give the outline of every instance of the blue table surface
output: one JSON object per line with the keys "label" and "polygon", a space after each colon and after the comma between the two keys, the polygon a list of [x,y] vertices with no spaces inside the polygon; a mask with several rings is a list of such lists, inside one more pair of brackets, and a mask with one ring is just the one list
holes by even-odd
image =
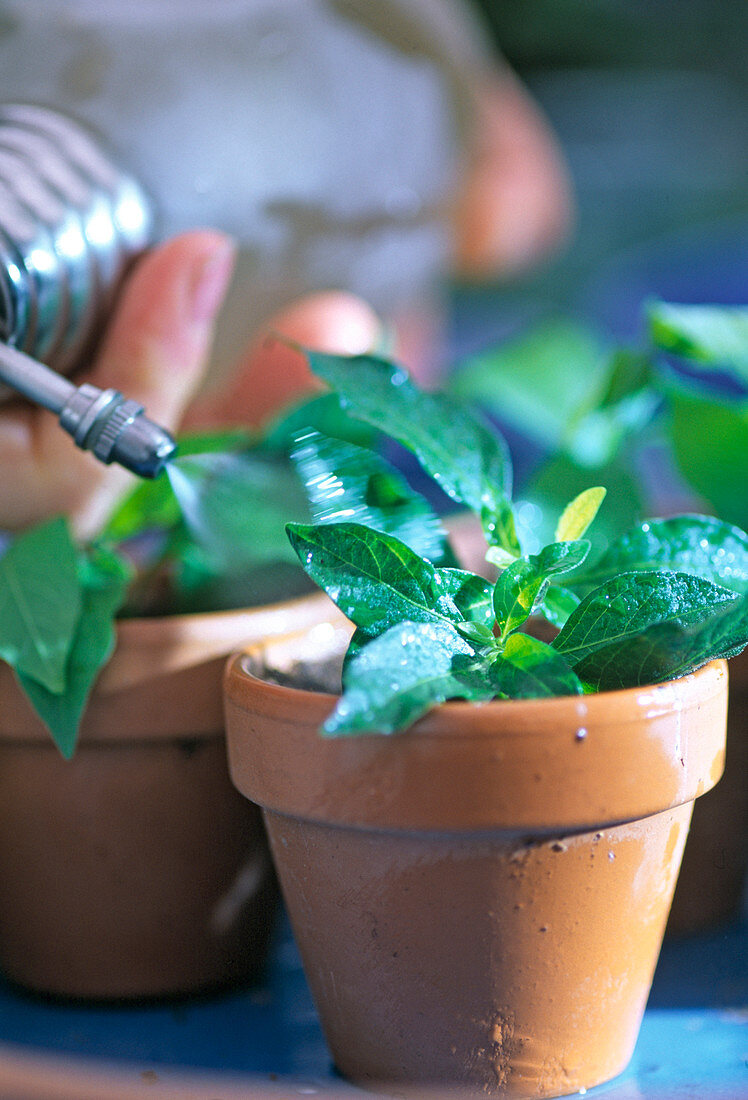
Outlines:
{"label": "blue table surface", "polygon": [[[194,1074],[217,1090],[224,1079],[248,1097],[288,1082],[290,1096],[314,1092],[367,1096],[343,1084],[335,1075],[287,922],[281,919],[265,980],[253,987],[197,1000],[134,1006],[95,1007],[54,1003],[20,993],[0,984],[0,1064],[3,1054],[53,1056],[62,1073],[67,1063],[108,1066],[141,1082],[144,1096],[157,1095],[150,1086],[175,1070]],[[629,1069],[614,1081],[588,1091],[586,1096],[615,1100],[748,1100],[748,923],[691,938],[665,941],[636,1050]],[[203,1094],[221,1100],[220,1092],[210,1091]]]}

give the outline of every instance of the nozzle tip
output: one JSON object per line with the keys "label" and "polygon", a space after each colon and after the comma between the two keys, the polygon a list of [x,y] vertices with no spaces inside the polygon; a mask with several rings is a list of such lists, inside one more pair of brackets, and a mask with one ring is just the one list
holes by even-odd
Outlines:
{"label": "nozzle tip", "polygon": [[126,424],[116,439],[108,461],[114,461],[144,478],[155,478],[176,454],[176,444],[171,434],[141,413]]}

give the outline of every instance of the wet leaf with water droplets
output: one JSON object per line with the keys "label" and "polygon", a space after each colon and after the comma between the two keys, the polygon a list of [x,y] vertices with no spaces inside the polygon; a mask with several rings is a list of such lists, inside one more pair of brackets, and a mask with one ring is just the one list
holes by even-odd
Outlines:
{"label": "wet leaf with water droplets", "polygon": [[446,534],[438,518],[424,498],[414,492],[400,474],[375,452],[342,440],[325,436],[316,431],[308,431],[298,437],[291,455],[309,496],[313,518],[316,523],[356,522],[399,538],[420,555],[434,562],[444,561],[455,564],[446,540]]}
{"label": "wet leaf with water droplets", "polygon": [[525,622],[542,601],[551,576],[573,570],[583,562],[591,545],[586,539],[549,544],[538,554],[519,559],[501,573],[495,586],[493,598],[495,617],[503,638]]}
{"label": "wet leaf with water droplets", "polygon": [[288,533],[291,543],[308,575],[322,588],[353,623],[371,637],[404,620],[429,622],[460,621],[463,616],[454,604],[449,589],[436,583],[438,575],[433,565],[396,538],[355,523],[339,523],[317,526],[288,524]]}
{"label": "wet leaf with water droplets", "polygon": [[732,656],[743,648],[748,640],[748,599],[705,579],[686,574],[642,571],[619,576],[596,589],[583,600],[552,644],[567,660],[581,679],[599,691],[657,682],[687,673],[714,658]]}
{"label": "wet leaf with water droplets", "polygon": [[491,665],[489,672],[491,680],[495,685],[497,692],[511,698],[530,698],[582,694],[583,686],[564,658],[551,646],[527,634],[515,633],[508,639],[503,652]]}
{"label": "wet leaf with water droplets", "polygon": [[593,566],[566,583],[585,591],[622,573],[660,569],[692,574],[740,593],[748,593],[748,535],[738,528],[713,517],[698,515],[683,515],[661,520],[649,520],[632,529],[613,542]]}
{"label": "wet leaf with water droplets", "polygon": [[445,623],[404,622],[397,625],[363,647],[345,669],[345,692],[322,730],[327,736],[373,732],[387,734],[404,729],[432,707],[449,699],[487,700],[494,696],[496,690],[487,678],[485,662],[455,628]]}
{"label": "wet leaf with water droplets", "polygon": [[307,355],[312,370],[336,390],[349,412],[384,432],[413,452],[423,467],[453,500],[466,504],[479,514],[486,508],[492,515],[503,515],[511,493],[511,464],[506,442],[463,403],[443,394],[423,392],[414,385],[402,368],[386,360],[372,356],[344,357],[308,351]]}
{"label": "wet leaf with water droplets", "polygon": [[464,619],[490,628],[494,623],[493,603],[493,585],[484,578],[464,570],[449,568],[435,569],[434,579],[435,591],[440,591],[452,601]]}

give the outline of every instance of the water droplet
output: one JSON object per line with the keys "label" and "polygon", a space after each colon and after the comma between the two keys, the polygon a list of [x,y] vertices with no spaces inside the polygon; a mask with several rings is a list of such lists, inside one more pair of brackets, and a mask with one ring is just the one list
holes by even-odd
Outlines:
{"label": "water droplet", "polygon": [[614,852],[609,850],[608,855],[608,860],[610,861],[614,861],[616,857]]}
{"label": "water droplet", "polygon": [[586,739],[588,733],[587,728],[581,727],[576,730],[575,735],[575,740],[582,741]]}

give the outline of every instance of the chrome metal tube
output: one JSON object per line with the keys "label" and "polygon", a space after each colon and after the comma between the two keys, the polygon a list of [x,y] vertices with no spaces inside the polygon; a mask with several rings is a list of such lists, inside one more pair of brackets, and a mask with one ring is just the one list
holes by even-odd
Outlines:
{"label": "chrome metal tube", "polygon": [[103,463],[117,462],[143,477],[155,477],[175,451],[172,435],[145,416],[143,407],[115,390],[101,390],[89,384],[77,386],[65,378],[91,350],[130,262],[150,242],[153,220],[151,204],[135,180],[114,165],[91,134],[72,119],[46,107],[24,104],[0,104],[0,381],[19,394],[59,415],[60,424],[81,448],[89,450]]}
{"label": "chrome metal tube", "polygon": [[112,389],[102,390],[90,384],[77,385],[15,349],[0,343],[0,380],[28,399],[59,415],[59,423],[80,448],[91,451],[104,464],[116,462],[142,477],[152,478],[158,475],[176,451],[176,444],[171,434],[145,416],[143,406]]}

